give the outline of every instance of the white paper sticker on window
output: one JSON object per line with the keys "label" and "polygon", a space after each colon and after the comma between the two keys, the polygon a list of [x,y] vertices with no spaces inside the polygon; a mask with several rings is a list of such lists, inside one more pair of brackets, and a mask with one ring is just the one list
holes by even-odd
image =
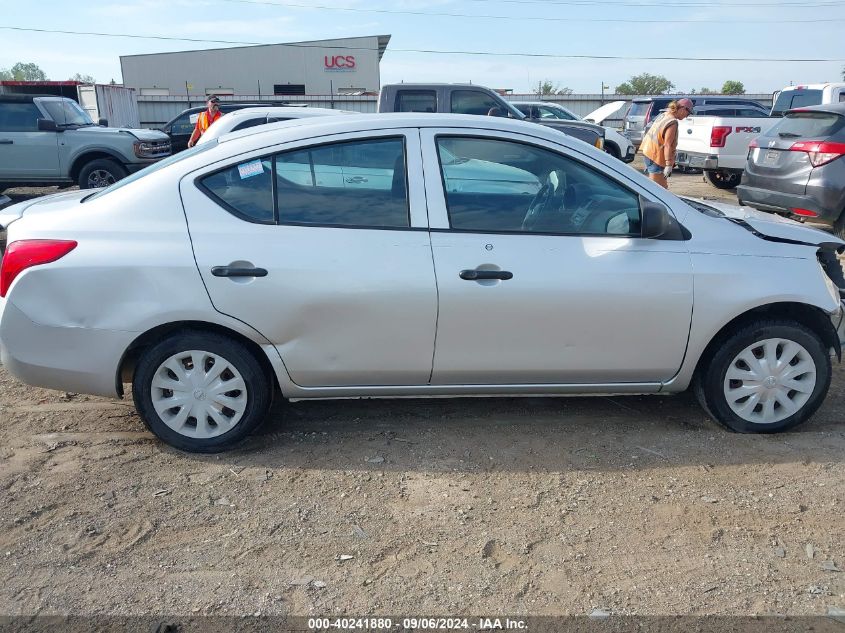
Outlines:
{"label": "white paper sticker on window", "polygon": [[261,160],[255,160],[250,162],[237,165],[241,180],[263,174],[264,168]]}

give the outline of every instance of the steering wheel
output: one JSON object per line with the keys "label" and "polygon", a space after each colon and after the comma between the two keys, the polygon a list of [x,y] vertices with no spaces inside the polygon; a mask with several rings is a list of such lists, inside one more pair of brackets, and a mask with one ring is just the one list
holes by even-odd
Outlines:
{"label": "steering wheel", "polygon": [[550,204],[557,193],[562,184],[561,178],[555,171],[551,171],[548,175],[545,182],[531,201],[522,222],[522,230],[527,231],[532,231],[548,212],[553,211]]}

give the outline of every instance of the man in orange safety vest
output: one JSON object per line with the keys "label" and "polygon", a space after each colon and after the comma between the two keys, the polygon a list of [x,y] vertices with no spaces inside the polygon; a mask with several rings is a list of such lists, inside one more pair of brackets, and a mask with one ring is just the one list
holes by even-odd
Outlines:
{"label": "man in orange safety vest", "polygon": [[207,110],[200,113],[197,120],[196,125],[188,143],[189,148],[194,146],[205,131],[218,119],[222,116],[219,107],[219,101],[218,97],[214,95],[210,95],[207,100]]}

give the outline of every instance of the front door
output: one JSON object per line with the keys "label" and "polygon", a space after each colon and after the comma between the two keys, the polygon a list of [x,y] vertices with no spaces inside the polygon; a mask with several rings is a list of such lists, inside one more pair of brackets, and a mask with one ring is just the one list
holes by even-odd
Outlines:
{"label": "front door", "polygon": [[437,306],[436,288],[427,223],[418,131],[392,130],[388,133],[355,133],[323,138],[319,145],[294,144],[233,159],[231,164],[187,176],[180,185],[198,267],[215,308],[250,325],[276,346],[294,383],[304,387],[427,384],[431,373]]}
{"label": "front door", "polygon": [[46,117],[33,102],[0,102],[0,180],[41,180],[54,179],[59,176],[58,132],[38,131],[37,119]]}
{"label": "front door", "polygon": [[[615,177],[608,168],[579,153],[520,142],[455,136],[444,129],[443,133],[423,132],[423,148],[426,172],[444,175],[427,181],[434,258],[440,299],[432,384],[574,384],[655,383],[672,378],[682,364],[691,321],[693,285],[689,254],[683,241],[639,238],[640,196],[635,183]],[[455,159],[473,170],[472,184],[457,178],[449,165]]]}

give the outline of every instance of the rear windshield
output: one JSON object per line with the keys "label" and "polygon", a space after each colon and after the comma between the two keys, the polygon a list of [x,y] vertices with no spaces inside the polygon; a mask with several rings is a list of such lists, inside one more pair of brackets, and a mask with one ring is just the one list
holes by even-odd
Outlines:
{"label": "rear windshield", "polygon": [[833,113],[821,112],[797,112],[786,115],[773,129],[771,135],[778,135],[794,137],[811,137],[816,138],[829,136],[840,130],[845,122],[845,117]]}
{"label": "rear windshield", "polygon": [[628,116],[645,116],[646,113],[652,102],[636,102],[636,101],[632,103]]}
{"label": "rear windshield", "polygon": [[772,116],[782,116],[787,110],[795,108],[821,104],[823,95],[822,90],[786,90],[780,93],[777,98],[773,107]]}

